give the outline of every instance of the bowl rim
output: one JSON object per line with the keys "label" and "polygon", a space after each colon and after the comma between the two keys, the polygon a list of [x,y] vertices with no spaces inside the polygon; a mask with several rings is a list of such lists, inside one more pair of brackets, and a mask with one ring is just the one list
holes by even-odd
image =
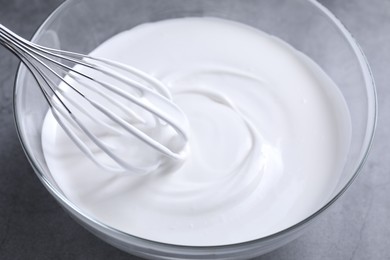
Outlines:
{"label": "bowl rim", "polygon": [[[19,82],[21,81],[23,74],[23,68],[22,63],[19,64],[15,78],[13,97],[13,115],[18,137],[24,152],[36,174],[49,192],[60,202],[65,204],[67,208],[77,213],[87,220],[94,224],[120,236],[133,239],[134,245],[139,247],[146,248],[151,252],[151,247],[158,251],[163,251],[167,253],[173,252],[177,253],[177,250],[182,253],[190,251],[194,255],[201,253],[215,254],[222,253],[227,249],[231,252],[237,249],[254,246],[265,241],[272,240],[297,230],[313,220],[321,214],[337,201],[345,192],[360,174],[364,164],[366,161],[371,150],[377,124],[378,112],[378,104],[376,87],[370,66],[365,55],[360,46],[344,24],[330,11],[320,3],[315,0],[304,0],[310,3],[320,11],[333,22],[351,47],[358,61],[364,80],[368,97],[368,120],[365,137],[361,150],[360,162],[357,165],[354,173],[348,181],[332,199],[316,211],[297,223],[289,227],[275,233],[256,239],[244,242],[225,245],[213,246],[200,246],[178,245],[154,241],[135,236],[109,226],[85,213],[57,190],[44,175],[38,164],[34,161],[33,152],[28,149],[23,137],[18,115],[18,109],[16,103]],[[35,32],[31,41],[35,41],[48,23],[65,8],[76,0],[66,0],[56,8],[44,21]],[[86,223],[90,226],[92,224]]]}

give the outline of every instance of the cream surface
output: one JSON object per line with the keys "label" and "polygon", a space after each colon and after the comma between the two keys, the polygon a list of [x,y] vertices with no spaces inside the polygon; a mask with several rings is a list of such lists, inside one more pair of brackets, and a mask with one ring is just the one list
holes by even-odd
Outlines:
{"label": "cream surface", "polygon": [[[183,164],[174,170],[152,172],[143,176],[114,173],[102,170],[82,154],[58,125],[50,112],[46,117],[42,132],[42,143],[47,163],[53,177],[66,196],[84,212],[107,225],[136,236],[156,241],[181,245],[203,246],[232,244],[260,238],[277,232],[297,223],[316,211],[328,201],[339,178],[348,152],[351,132],[349,114],[344,100],[338,88],[319,67],[305,56],[280,40],[255,29],[235,22],[212,18],[181,18],[142,25],[115,36],[99,46],[90,54],[129,64],[146,72],[163,81],[172,93],[174,101],[184,112],[188,119],[190,132],[189,153]],[[129,159],[144,163],[150,162],[150,153],[141,149],[133,152]]]}

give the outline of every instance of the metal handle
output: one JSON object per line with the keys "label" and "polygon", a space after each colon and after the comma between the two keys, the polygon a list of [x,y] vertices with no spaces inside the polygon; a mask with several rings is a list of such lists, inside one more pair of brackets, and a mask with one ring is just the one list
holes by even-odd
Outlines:
{"label": "metal handle", "polygon": [[5,47],[13,52],[15,51],[15,48],[19,48],[30,42],[21,37],[6,27],[4,25],[0,24],[0,43]]}

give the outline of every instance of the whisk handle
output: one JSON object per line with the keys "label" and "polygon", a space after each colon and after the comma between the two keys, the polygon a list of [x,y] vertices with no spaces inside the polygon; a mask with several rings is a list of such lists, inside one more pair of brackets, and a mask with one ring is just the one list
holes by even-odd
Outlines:
{"label": "whisk handle", "polygon": [[6,27],[4,25],[0,24],[0,44],[9,49],[12,51],[14,46],[18,43],[28,43],[28,41],[18,35]]}

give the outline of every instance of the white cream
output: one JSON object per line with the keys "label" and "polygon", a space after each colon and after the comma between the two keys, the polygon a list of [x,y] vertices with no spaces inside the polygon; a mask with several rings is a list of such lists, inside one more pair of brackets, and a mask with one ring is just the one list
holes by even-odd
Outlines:
{"label": "white cream", "polygon": [[[91,54],[129,64],[159,78],[169,87],[175,101],[188,117],[190,128],[190,152],[183,164],[176,170],[151,173],[144,176],[138,176],[106,172],[87,159],[68,138],[49,113],[44,122],[42,133],[42,143],[46,160],[52,175],[66,196],[83,211],[107,225],[136,236],[166,243],[197,246],[224,245],[252,240],[272,234],[288,227],[304,219],[324,205],[330,197],[339,178],[348,152],[351,132],[349,114],[344,100],[338,88],[320,68],[305,56],[280,40],[255,29],[235,22],[212,18],[184,18],[142,25],[113,37],[98,47]],[[148,153],[141,150],[129,158],[144,162],[150,160]]]}

